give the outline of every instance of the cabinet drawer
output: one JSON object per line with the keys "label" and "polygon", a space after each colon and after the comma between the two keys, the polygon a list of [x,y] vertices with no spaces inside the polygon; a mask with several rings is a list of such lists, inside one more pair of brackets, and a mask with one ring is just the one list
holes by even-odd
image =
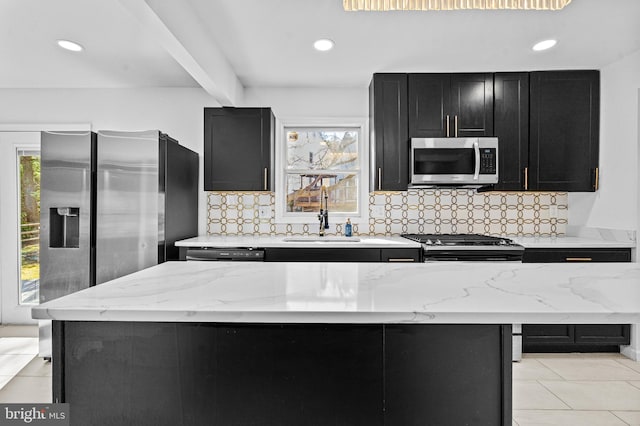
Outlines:
{"label": "cabinet drawer", "polygon": [[420,262],[422,249],[421,248],[409,249],[392,249],[381,249],[381,262]]}
{"label": "cabinet drawer", "polygon": [[531,249],[527,248],[524,253],[523,260],[524,263],[544,263],[567,262],[631,262],[631,248],[609,249]]}

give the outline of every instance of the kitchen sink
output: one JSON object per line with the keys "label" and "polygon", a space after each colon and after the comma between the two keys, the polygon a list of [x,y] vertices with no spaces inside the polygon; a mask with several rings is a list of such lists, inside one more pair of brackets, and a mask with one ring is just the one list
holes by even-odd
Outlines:
{"label": "kitchen sink", "polygon": [[283,238],[283,242],[317,242],[321,243],[323,242],[327,243],[344,242],[361,242],[360,238],[356,237],[331,236],[324,237],[311,236],[307,237],[287,237]]}

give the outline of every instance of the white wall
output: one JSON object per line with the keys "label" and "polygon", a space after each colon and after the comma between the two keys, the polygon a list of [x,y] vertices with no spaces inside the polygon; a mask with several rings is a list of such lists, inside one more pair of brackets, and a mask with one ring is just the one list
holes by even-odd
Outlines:
{"label": "white wall", "polygon": [[637,199],[639,186],[638,175],[639,162],[638,155],[638,88],[640,88],[640,50],[605,67],[601,71],[600,172],[600,190],[596,193],[569,193],[569,225],[632,230],[639,230]]}
{"label": "white wall", "polygon": [[203,167],[202,163],[203,143],[203,107],[220,105],[202,89],[182,88],[148,88],[144,89],[0,89],[0,125],[26,123],[90,123],[93,130],[141,130],[158,129],[168,134],[185,146],[201,154],[200,165],[199,234],[205,234],[206,202],[205,194],[202,190],[203,182]]}
{"label": "white wall", "polygon": [[361,88],[337,88],[331,89],[321,88],[245,88],[243,106],[270,106],[277,118],[306,117],[368,117],[368,87]]}

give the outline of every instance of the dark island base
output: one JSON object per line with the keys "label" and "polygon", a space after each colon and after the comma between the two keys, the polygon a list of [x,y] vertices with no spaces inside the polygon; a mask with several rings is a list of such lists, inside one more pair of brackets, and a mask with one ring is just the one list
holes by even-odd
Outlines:
{"label": "dark island base", "polygon": [[70,419],[72,425],[366,425],[453,425],[511,425],[511,325],[405,324],[401,325],[188,323],[101,322],[67,322],[53,321],[53,380],[54,402],[70,402]]}

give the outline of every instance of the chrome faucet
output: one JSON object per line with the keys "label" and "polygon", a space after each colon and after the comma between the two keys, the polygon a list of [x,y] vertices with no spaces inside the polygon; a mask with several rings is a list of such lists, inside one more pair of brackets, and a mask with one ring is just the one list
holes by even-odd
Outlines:
{"label": "chrome faucet", "polygon": [[[327,190],[325,186],[321,186],[320,199],[320,210],[318,215],[319,223],[319,236],[321,237],[325,236],[325,229],[329,229],[328,216],[328,195]],[[323,210],[322,198],[324,195],[324,208]]]}

